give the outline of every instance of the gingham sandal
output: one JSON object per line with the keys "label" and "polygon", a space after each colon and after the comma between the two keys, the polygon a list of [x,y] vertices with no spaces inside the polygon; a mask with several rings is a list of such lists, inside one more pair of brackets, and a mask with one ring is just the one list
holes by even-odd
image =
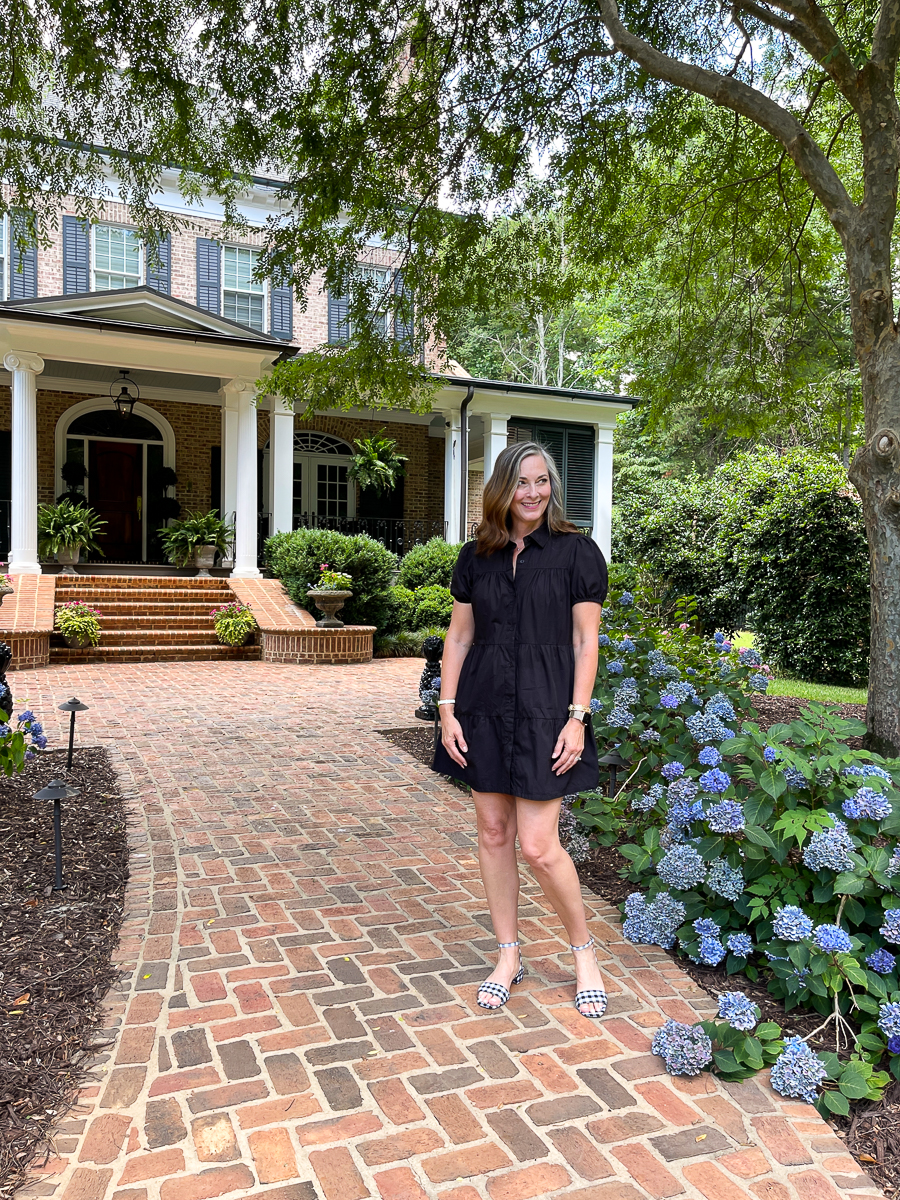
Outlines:
{"label": "gingham sandal", "polygon": [[[494,981],[487,981],[479,987],[476,997],[476,1002],[479,1007],[491,1011],[498,1009],[504,1005],[510,998],[510,989]],[[519,969],[511,981],[511,986],[521,982],[525,974],[520,952],[519,957]],[[483,1004],[480,998],[482,994],[499,997],[499,1005]],[[498,943],[498,949],[518,947],[520,942],[515,941],[510,943]]]}
{"label": "gingham sandal", "polygon": [[[579,1014],[589,1019],[599,1019],[604,1015],[608,1004],[608,997],[604,989],[582,989],[577,992],[574,999],[574,1005]],[[569,945],[572,951],[583,951],[593,947],[594,941],[592,936],[587,943],[579,946]],[[592,1005],[599,1006],[599,1011],[584,1011],[582,1005]]]}

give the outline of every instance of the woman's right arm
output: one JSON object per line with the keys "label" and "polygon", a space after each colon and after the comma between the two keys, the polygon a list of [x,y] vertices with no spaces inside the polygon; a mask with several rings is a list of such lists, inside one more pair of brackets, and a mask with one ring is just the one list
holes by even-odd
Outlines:
{"label": "woman's right arm", "polygon": [[[462,666],[473,642],[475,626],[472,605],[454,600],[450,625],[445,642],[441,666],[441,699],[455,699]],[[453,704],[442,704],[440,709],[442,742],[452,760],[464,767],[468,764],[463,756],[467,749],[460,724],[456,718]]]}

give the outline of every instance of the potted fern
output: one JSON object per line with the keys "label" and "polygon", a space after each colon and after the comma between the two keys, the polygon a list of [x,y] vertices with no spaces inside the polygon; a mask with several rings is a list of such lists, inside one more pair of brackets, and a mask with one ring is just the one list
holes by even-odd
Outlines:
{"label": "potted fern", "polygon": [[54,505],[43,504],[38,507],[39,550],[43,558],[53,553],[60,564],[70,567],[78,563],[82,549],[103,555],[103,552],[96,539],[103,535],[101,527],[107,525],[93,509],[84,504],[75,503],[69,499],[64,499]]}
{"label": "potted fern", "polygon": [[407,472],[404,464],[408,461],[408,457],[398,452],[396,441],[384,435],[385,431],[383,427],[379,432],[371,437],[353,440],[358,452],[352,456],[347,472],[348,477],[356,482],[361,489],[373,489],[380,495],[394,490],[400,479]]}
{"label": "potted fern", "polygon": [[157,531],[164,550],[171,562],[181,568],[190,564],[198,567],[200,576],[208,576],[209,570],[214,564],[216,553],[225,556],[234,537],[234,526],[219,519],[218,510],[214,509],[204,514],[192,513]]}

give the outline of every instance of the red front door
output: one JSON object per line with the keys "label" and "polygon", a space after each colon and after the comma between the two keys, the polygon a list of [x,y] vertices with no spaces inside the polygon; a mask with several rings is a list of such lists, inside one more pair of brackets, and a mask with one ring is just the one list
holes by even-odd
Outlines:
{"label": "red front door", "polygon": [[141,561],[143,557],[141,504],[143,487],[143,444],[91,441],[89,445],[89,504],[107,524],[102,531],[103,536],[98,539],[108,562],[130,562]]}

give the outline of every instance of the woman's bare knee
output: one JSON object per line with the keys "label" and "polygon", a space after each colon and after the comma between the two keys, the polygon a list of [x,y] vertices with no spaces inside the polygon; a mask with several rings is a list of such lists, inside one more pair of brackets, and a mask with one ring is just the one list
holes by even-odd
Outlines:
{"label": "woman's bare knee", "polygon": [[520,847],[523,857],[528,865],[535,871],[539,873],[549,873],[561,863],[565,854],[557,837],[550,839],[545,838],[539,839],[524,838],[520,837]]}

